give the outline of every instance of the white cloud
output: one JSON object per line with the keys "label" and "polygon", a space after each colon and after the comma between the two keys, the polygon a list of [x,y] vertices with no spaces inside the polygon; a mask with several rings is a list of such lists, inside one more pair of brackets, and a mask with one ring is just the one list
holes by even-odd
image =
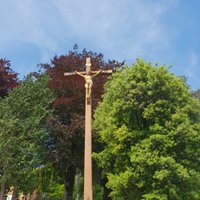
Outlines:
{"label": "white cloud", "polygon": [[38,47],[42,53],[41,58],[41,62],[46,62],[51,54],[51,52],[56,52],[57,49],[58,51],[58,44],[53,38],[49,37],[48,32],[42,29],[36,29],[26,35],[26,37],[21,38],[23,41],[28,42]]}
{"label": "white cloud", "polygon": [[123,59],[132,60],[136,57],[145,57],[150,58],[161,55],[164,50],[169,48],[171,44],[171,37],[173,37],[173,31],[163,23],[162,18],[170,9],[173,6],[179,1],[175,0],[164,1],[134,0],[123,0],[119,1],[113,0],[104,0],[100,1],[88,0],[76,0],[72,1],[60,0],[55,1],[51,0],[52,3],[63,21],[64,30],[69,31],[78,41],[74,40],[74,43],[81,40],[84,45],[83,47],[96,49],[101,52],[112,58],[120,60]]}
{"label": "white cloud", "polygon": [[[32,46],[37,47],[41,55],[41,62],[45,61],[46,63],[48,57],[52,56],[52,52],[54,55],[59,48],[59,40],[60,38],[58,34],[61,20],[58,20],[59,16],[54,11],[54,7],[47,2],[43,2],[35,0],[20,0],[18,1],[6,1],[2,6],[2,10],[0,14],[0,22],[2,27],[4,27],[0,33],[0,45],[2,49],[10,51],[10,49],[15,49],[16,52],[20,50],[26,51],[26,49],[20,49],[21,44],[27,44],[22,46],[25,48],[32,48]],[[20,58],[21,60],[24,58]],[[3,50],[0,51],[3,52]]]}
{"label": "white cloud", "polygon": [[197,78],[199,70],[199,68],[198,70],[200,64],[199,61],[199,56],[196,52],[192,51],[191,52],[189,55],[188,66],[189,67],[186,67],[184,72],[187,77],[190,78]]}
{"label": "white cloud", "polygon": [[[5,14],[9,8],[13,11],[6,22],[2,22],[7,26],[4,33],[4,36],[0,38],[1,45],[4,40],[10,41],[15,40],[21,40],[36,46],[46,55],[48,51],[53,52],[59,51],[63,47],[63,43],[74,43],[82,41],[86,48],[91,47],[97,49],[101,52],[105,52],[110,57],[132,58],[132,56],[145,56],[152,55],[168,47],[171,35],[170,31],[162,22],[161,17],[178,1],[174,0],[165,1],[133,0],[103,0],[99,1],[95,0],[49,0],[48,2],[36,0],[19,0],[4,4],[5,10],[1,15]],[[4,43],[5,46],[9,44]]]}
{"label": "white cloud", "polygon": [[191,67],[196,66],[199,61],[199,59],[198,55],[194,52],[192,52],[190,58],[190,63]]}

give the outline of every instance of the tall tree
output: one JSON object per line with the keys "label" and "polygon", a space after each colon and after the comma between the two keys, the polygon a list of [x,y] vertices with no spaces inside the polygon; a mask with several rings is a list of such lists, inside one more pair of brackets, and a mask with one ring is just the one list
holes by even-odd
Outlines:
{"label": "tall tree", "polygon": [[[85,71],[85,67],[86,57],[91,57],[92,61],[92,70],[101,69],[112,69],[114,70],[122,65],[122,64],[115,61],[111,61],[105,62],[103,59],[103,55],[84,50],[80,53],[79,53],[76,45],[74,50],[68,52],[68,54],[57,57],[57,56],[54,57],[50,64],[42,64],[42,67],[47,71],[51,78],[50,87],[56,94],[56,99],[53,104],[54,111],[54,115],[48,122],[50,136],[47,145],[51,159],[55,165],[60,171],[63,177],[65,185],[65,195],[64,199],[72,199],[72,194],[74,182],[74,178],[77,169],[82,170],[83,166],[84,126],[85,93],[84,84],[84,79],[76,75],[68,77],[64,77],[64,72]],[[108,75],[103,74],[94,79],[93,98],[93,108],[95,108],[100,99],[103,91],[103,85],[107,79]]]}
{"label": "tall tree", "polygon": [[[51,113],[50,105],[54,99],[53,94],[48,87],[49,77],[46,75],[40,75],[37,77],[30,75],[16,88],[11,91],[8,96],[0,101],[0,154],[0,160],[2,164],[4,176],[10,181],[10,183],[15,185],[19,188],[26,188],[27,181],[30,182],[30,177],[32,170],[38,167],[43,163],[41,158],[44,151],[44,139],[47,133],[45,127],[46,119]],[[31,180],[33,185],[34,180],[32,176]]]}
{"label": "tall tree", "polygon": [[103,173],[108,179],[107,187],[111,190],[110,196],[114,199],[140,200],[143,199],[150,200],[200,199],[200,194],[199,190],[200,184],[200,144],[200,103],[192,97],[183,79],[172,74],[163,66],[152,67],[150,63],[146,63],[142,60],[138,60],[133,66],[127,67],[115,73],[106,85],[103,101],[96,110],[95,117],[94,126],[100,141],[104,145],[104,149],[94,155],[103,170]]}
{"label": "tall tree", "polygon": [[[18,78],[17,77],[17,73],[16,73],[11,69],[11,65],[9,60],[4,59],[0,59],[0,97],[2,97],[2,98],[8,95],[9,90],[10,91],[19,84]],[[0,199],[3,198],[2,195],[4,193],[5,187],[6,178],[3,175],[2,163],[0,162],[0,169],[1,178],[0,180],[1,184]]]}

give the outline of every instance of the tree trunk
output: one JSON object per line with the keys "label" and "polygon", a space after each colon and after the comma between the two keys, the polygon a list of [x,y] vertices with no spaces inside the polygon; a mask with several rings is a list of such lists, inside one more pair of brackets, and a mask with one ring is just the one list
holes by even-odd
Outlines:
{"label": "tree trunk", "polygon": [[80,170],[77,169],[76,172],[75,181],[76,195],[75,199],[78,200],[80,200],[80,195],[81,197],[80,190],[80,179],[81,175]]}
{"label": "tree trunk", "polygon": [[0,196],[0,200],[4,200],[5,188],[6,181],[6,177],[4,174],[2,177],[1,189]]}
{"label": "tree trunk", "polygon": [[73,192],[74,184],[75,172],[75,168],[72,166],[68,168],[66,175],[64,178],[64,200],[72,200]]}

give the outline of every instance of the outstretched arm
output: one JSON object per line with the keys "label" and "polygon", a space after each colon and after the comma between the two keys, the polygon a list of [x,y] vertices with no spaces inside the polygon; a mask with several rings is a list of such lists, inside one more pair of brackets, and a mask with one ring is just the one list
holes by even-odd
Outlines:
{"label": "outstretched arm", "polygon": [[76,74],[82,76],[84,79],[85,76],[81,73],[77,71],[75,71]]}
{"label": "outstretched arm", "polygon": [[93,75],[92,74],[92,78],[96,76],[102,72],[102,70],[99,70],[98,72]]}
{"label": "outstretched arm", "polygon": [[75,75],[77,73],[73,72],[66,72],[65,71],[64,76],[68,76]]}

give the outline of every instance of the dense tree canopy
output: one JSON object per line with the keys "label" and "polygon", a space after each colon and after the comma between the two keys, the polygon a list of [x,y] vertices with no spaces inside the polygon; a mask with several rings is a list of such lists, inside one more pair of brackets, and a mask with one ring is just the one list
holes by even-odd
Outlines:
{"label": "dense tree canopy", "polygon": [[137,60],[133,66],[125,68],[116,72],[106,84],[105,91],[102,102],[95,113],[94,127],[100,142],[104,145],[104,149],[94,155],[103,170],[103,175],[108,178],[107,186],[111,191],[110,196],[114,199],[140,200],[145,199],[151,200],[200,199],[200,145],[200,107],[199,102],[191,97],[191,94],[183,78],[174,76],[164,66],[154,67],[142,60]]}
{"label": "dense tree canopy", "polygon": [[37,77],[30,75],[16,88],[11,91],[8,96],[0,101],[0,161],[3,167],[3,174],[6,179],[9,180],[10,184],[17,186],[25,191],[27,187],[26,183],[31,181],[30,188],[34,188],[34,179],[30,177],[34,169],[38,168],[39,166],[43,164],[42,154],[44,151],[44,140],[47,134],[45,126],[46,119],[51,113],[50,105],[54,99],[53,94],[48,87],[49,77],[46,75],[40,75]]}

